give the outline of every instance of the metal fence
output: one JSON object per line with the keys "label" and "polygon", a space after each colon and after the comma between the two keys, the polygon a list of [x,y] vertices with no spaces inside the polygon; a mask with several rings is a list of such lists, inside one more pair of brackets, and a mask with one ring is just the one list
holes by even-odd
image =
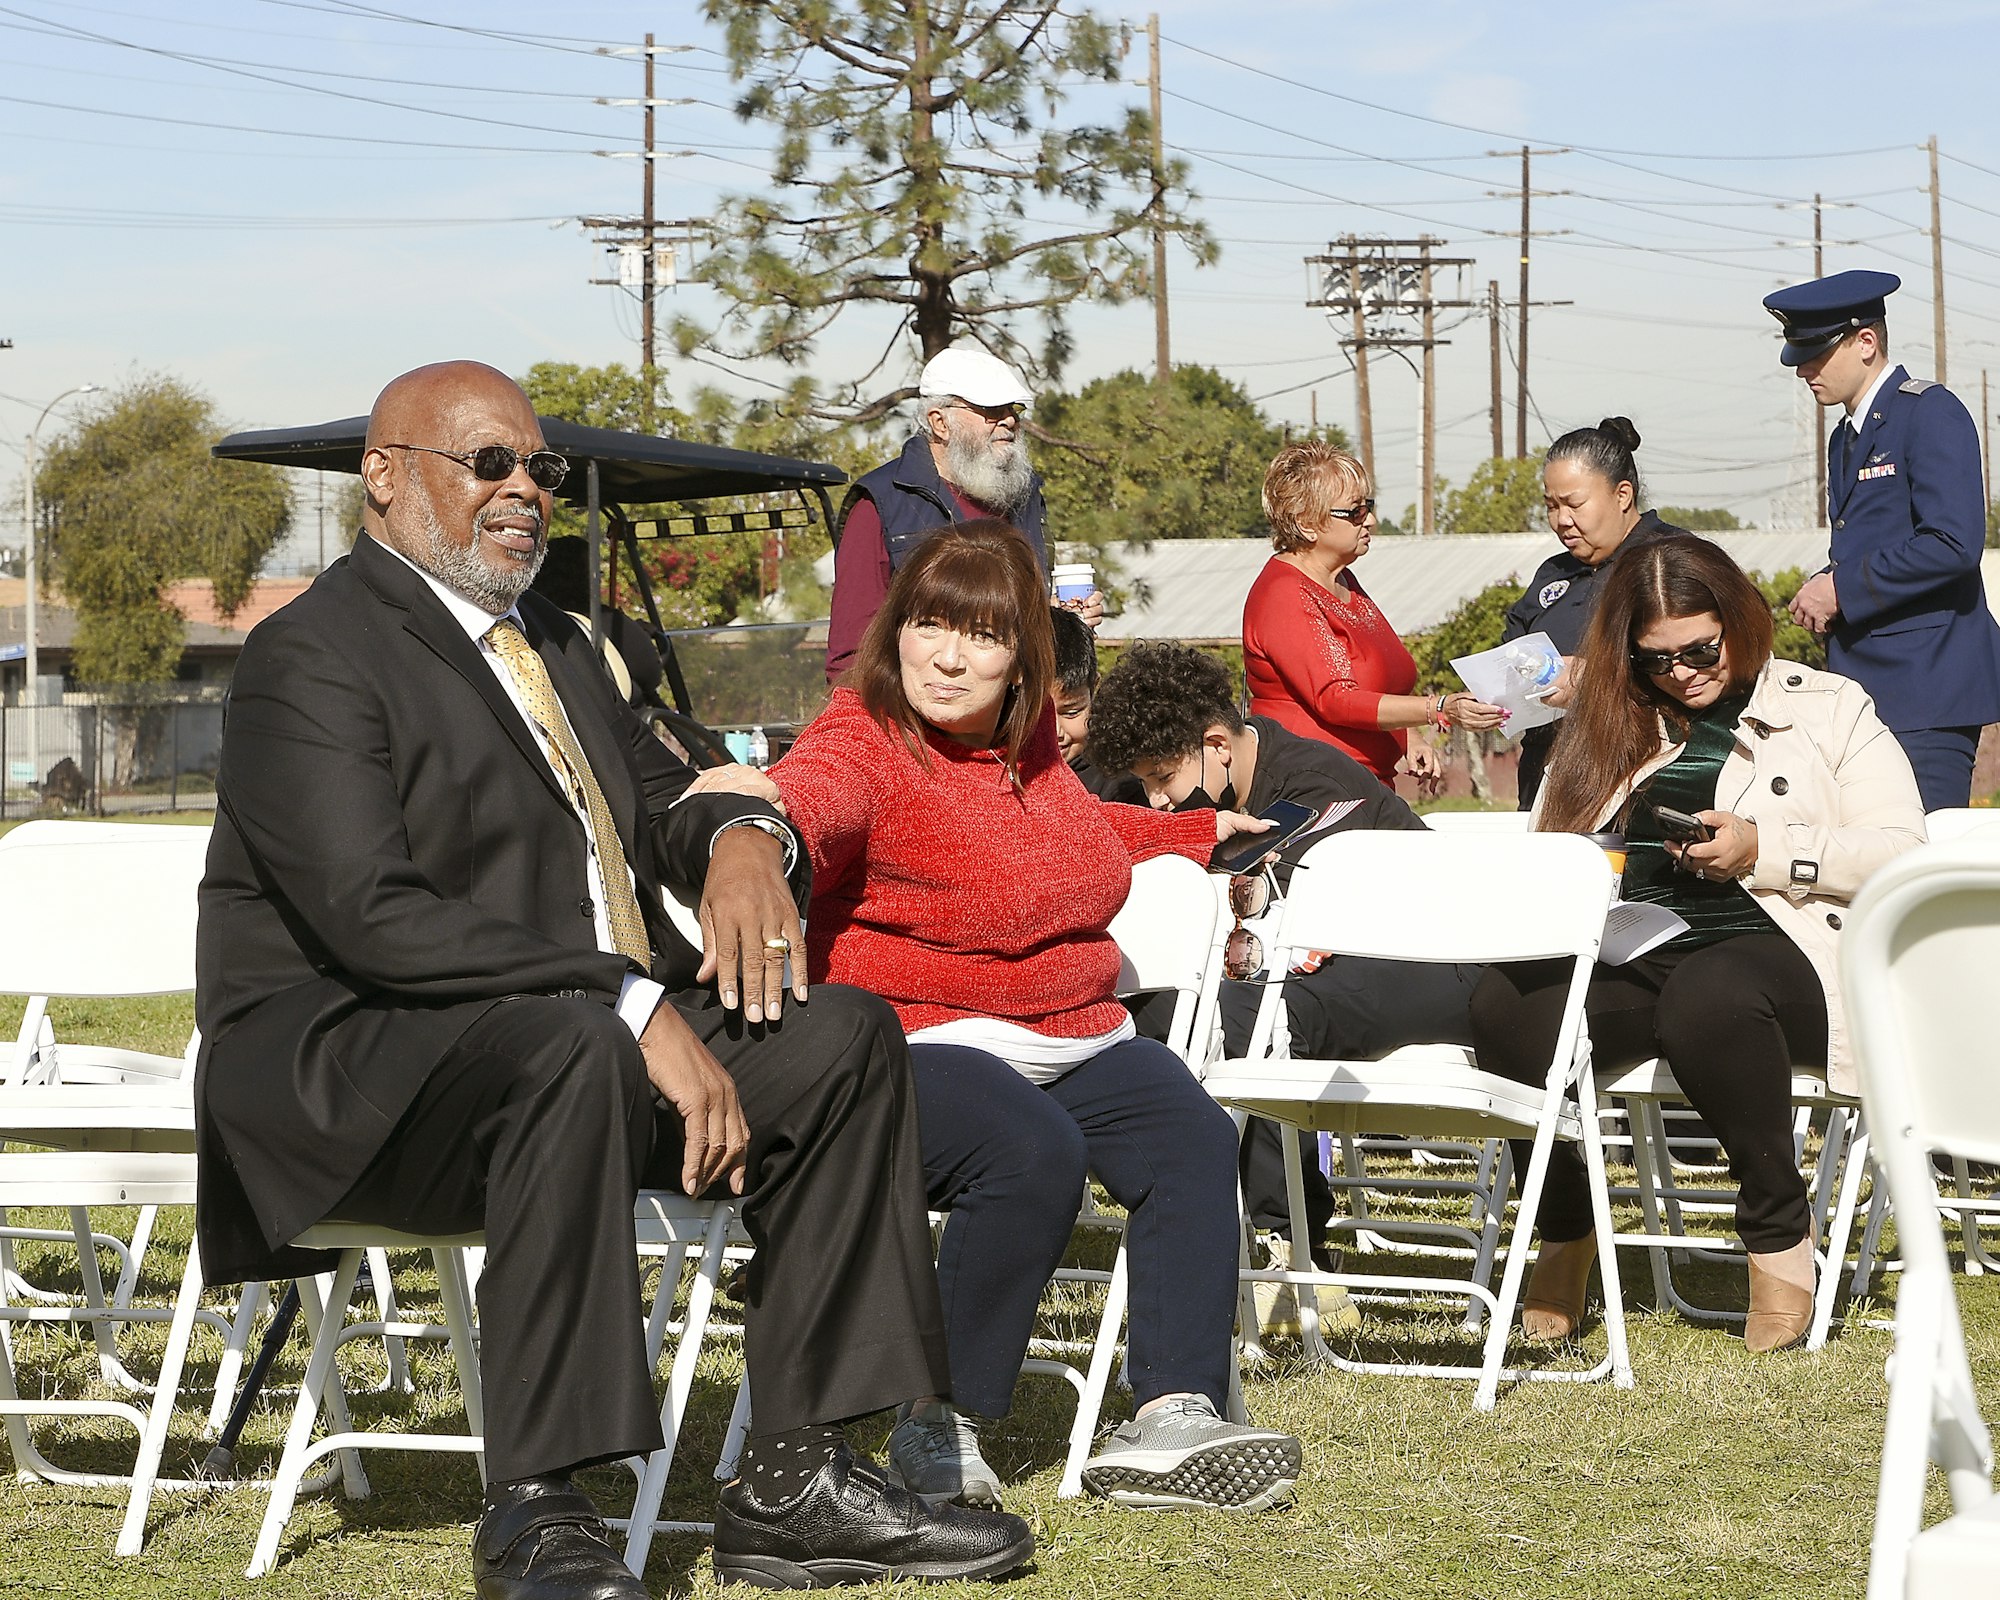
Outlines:
{"label": "metal fence", "polygon": [[66,695],[60,704],[0,706],[0,820],[59,815],[99,815],[209,808],[213,803],[215,773],[220,749],[223,706],[217,695],[132,690]]}

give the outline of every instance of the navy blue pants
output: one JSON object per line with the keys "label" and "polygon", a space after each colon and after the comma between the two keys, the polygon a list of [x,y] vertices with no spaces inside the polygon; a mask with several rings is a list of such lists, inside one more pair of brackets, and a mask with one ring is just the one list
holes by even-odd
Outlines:
{"label": "navy blue pants", "polygon": [[1912,764],[1926,813],[1947,808],[1961,808],[1970,804],[1972,777],[1981,730],[1978,726],[1902,730],[1894,735]]}
{"label": "navy blue pants", "polygon": [[1126,1210],[1130,1300],[1126,1372],[1138,1403],[1179,1391],[1204,1394],[1221,1410],[1226,1398],[1238,1265],[1235,1126],[1169,1049],[1153,1040],[1137,1039],[1108,1048],[1046,1087],[1031,1084],[1002,1060],[976,1048],[939,1044],[911,1047],[923,1165],[931,1206],[950,1211],[937,1261],[955,1405],[983,1417],[1006,1415],[1043,1292],[1071,1238],[1087,1172]]}

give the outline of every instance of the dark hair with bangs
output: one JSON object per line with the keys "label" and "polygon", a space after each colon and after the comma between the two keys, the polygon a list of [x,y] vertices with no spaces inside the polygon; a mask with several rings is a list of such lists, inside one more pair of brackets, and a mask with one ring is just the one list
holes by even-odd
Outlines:
{"label": "dark hair with bangs", "polygon": [[1602,584],[1597,606],[1577,652],[1585,664],[1576,694],[1556,740],[1546,774],[1539,826],[1546,831],[1586,831],[1595,828],[1620,786],[1659,751],[1661,722],[1676,742],[1685,739],[1691,719],[1685,706],[1639,672],[1629,659],[1640,635],[1662,620],[1713,614],[1720,619],[1730,672],[1727,694],[1746,694],[1773,653],[1773,612],[1754,584],[1719,545],[1687,534],[1652,540],[1616,556]]}
{"label": "dark hair with bangs", "polygon": [[993,739],[1017,785],[1021,758],[1039,723],[1050,714],[1055,682],[1054,649],[1047,581],[1031,546],[1019,531],[1000,519],[982,518],[942,528],[928,535],[895,574],[886,597],[862,639],[846,683],[857,691],[865,707],[885,729],[898,728],[918,761],[929,764],[923,736],[928,723],[908,699],[903,688],[899,644],[902,628],[910,622],[935,621],[963,631],[987,630],[1014,651],[1014,678]]}

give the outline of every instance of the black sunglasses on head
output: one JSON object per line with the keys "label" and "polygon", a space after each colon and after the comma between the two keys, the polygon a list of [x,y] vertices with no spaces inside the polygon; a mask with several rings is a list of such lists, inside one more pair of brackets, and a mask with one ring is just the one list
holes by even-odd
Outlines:
{"label": "black sunglasses on head", "polygon": [[1643,675],[1658,677],[1670,673],[1677,664],[1700,670],[1716,667],[1722,656],[1722,639],[1719,634],[1716,639],[1671,652],[1634,650],[1630,654],[1631,664]]}
{"label": "black sunglasses on head", "polygon": [[466,467],[482,482],[503,482],[512,475],[517,466],[524,465],[531,480],[541,489],[553,491],[565,480],[569,467],[566,458],[552,451],[540,450],[524,455],[505,445],[483,445],[467,453],[411,444],[384,444],[378,448],[408,450],[442,456]]}

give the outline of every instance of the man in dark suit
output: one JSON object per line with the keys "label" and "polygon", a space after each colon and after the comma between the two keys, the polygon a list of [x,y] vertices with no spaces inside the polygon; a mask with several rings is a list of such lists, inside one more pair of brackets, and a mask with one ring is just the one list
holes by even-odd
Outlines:
{"label": "man in dark suit", "polygon": [[1762,302],[1785,327],[1781,363],[1796,368],[1820,406],[1846,411],[1829,439],[1827,501],[1832,534],[1829,566],[1802,585],[1791,606],[1797,622],[1827,636],[1828,667],[1861,683],[1911,760],[1927,811],[1968,805],[1980,728],[2000,718],[2000,628],[1989,611],[1980,570],[1987,518],[1978,433],[1967,409],[1949,390],[1889,362],[1885,299],[1901,285],[1894,274],[1855,270],[1778,291]]}
{"label": "man in dark suit", "polygon": [[[568,1475],[578,1466],[649,1451],[661,1443],[640,1321],[631,1206],[642,1185],[740,1196],[758,1250],[749,1275],[744,1345],[756,1416],[741,1479],[722,1490],[715,1558],[719,1574],[791,1588],[910,1570],[962,1577],[1007,1571],[1033,1550],[1019,1519],[924,1506],[847,1451],[837,1424],[948,1387],[905,1047],[889,1008],[852,989],[783,990],[785,954],[799,947],[805,852],[776,810],[747,796],[702,790],[620,701],[575,624],[528,588],[544,547],[551,495],[563,474],[522,391],[491,367],[453,362],[405,374],[375,404],[363,460],[365,528],[352,553],[250,636],[232,685],[199,933],[200,1244],[214,1280],[297,1272],[309,1265],[289,1241],[328,1217],[439,1235],[483,1228],[489,1252],[479,1289],[489,1491],[473,1552],[480,1596],[541,1600],[642,1595]],[[662,913],[662,886],[700,893],[704,951],[684,943]]]}

